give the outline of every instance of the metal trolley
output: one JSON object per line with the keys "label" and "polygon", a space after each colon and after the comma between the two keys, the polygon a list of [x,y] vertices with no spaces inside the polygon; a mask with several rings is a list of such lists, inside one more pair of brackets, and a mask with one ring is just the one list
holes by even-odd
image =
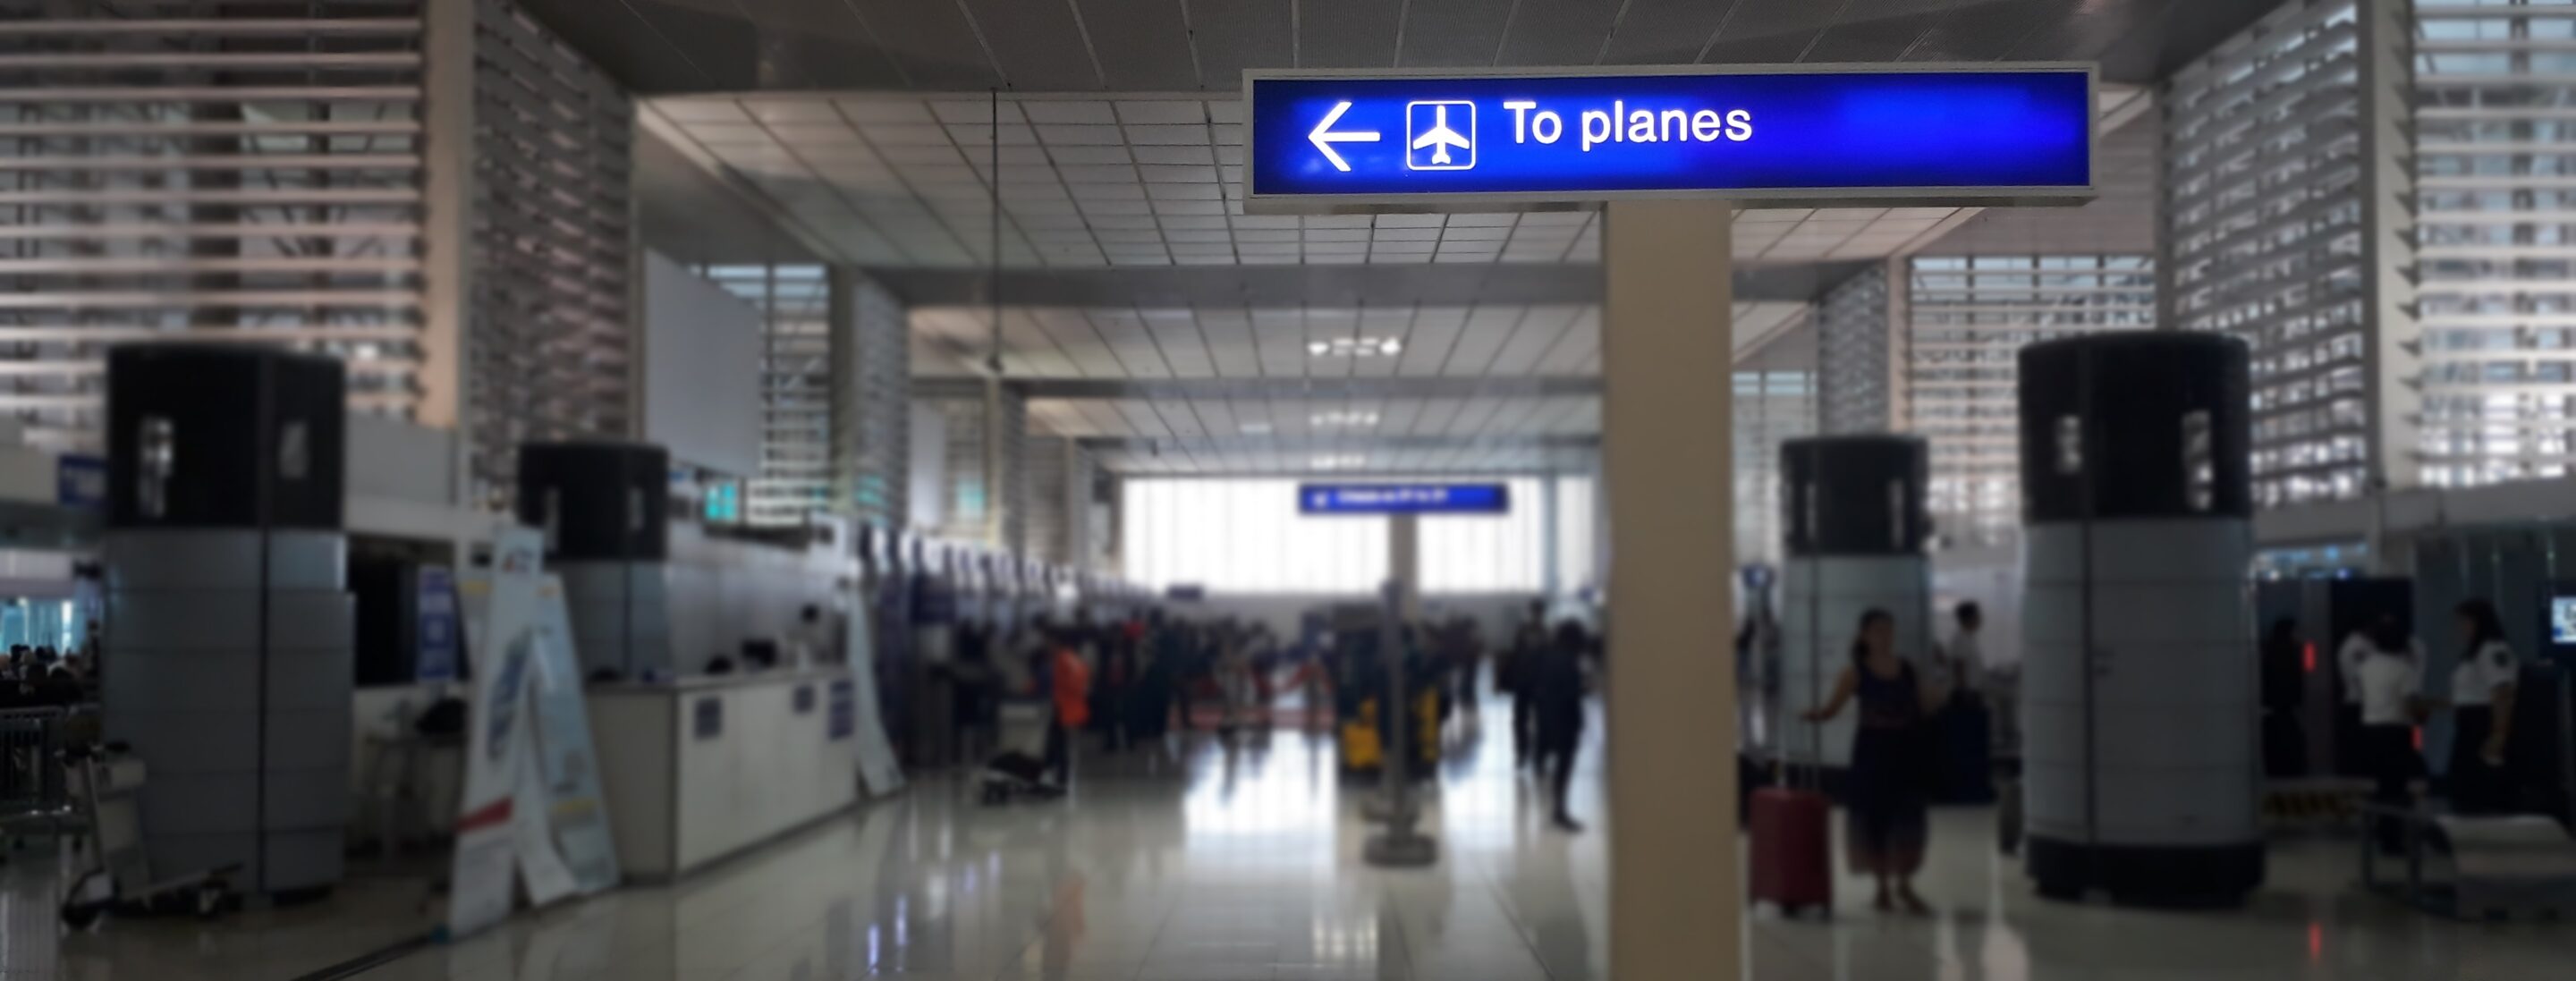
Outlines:
{"label": "metal trolley", "polygon": [[70,798],[84,819],[94,861],[92,867],[74,879],[60,907],[64,923],[76,929],[85,928],[110,911],[135,915],[193,914],[208,919],[239,908],[242,900],[230,881],[241,870],[237,864],[161,879],[153,878],[142,841],[139,797],[146,773],[143,761],[116,743],[98,747],[80,746],[64,750],[61,757]]}
{"label": "metal trolley", "polygon": [[60,755],[75,713],[60,707],[30,708],[0,709],[0,826],[10,838],[59,835],[66,830],[79,830],[78,814],[68,796]]}

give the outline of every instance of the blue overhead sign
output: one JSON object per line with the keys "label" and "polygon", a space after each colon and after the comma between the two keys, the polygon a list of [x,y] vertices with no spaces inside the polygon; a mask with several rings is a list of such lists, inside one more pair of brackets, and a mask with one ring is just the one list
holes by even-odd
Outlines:
{"label": "blue overhead sign", "polygon": [[1503,484],[1392,484],[1348,485],[1306,484],[1299,487],[1299,511],[1304,515],[1412,514],[1502,514],[1509,511],[1509,489]]}
{"label": "blue overhead sign", "polygon": [[1247,205],[1258,211],[1377,205],[1436,207],[1682,196],[1833,201],[1871,199],[2074,200],[2092,197],[2096,118],[2093,69],[2082,65],[1923,67],[1872,66],[1740,66],[1705,69],[1645,69],[1622,73],[1464,75],[1247,72]]}

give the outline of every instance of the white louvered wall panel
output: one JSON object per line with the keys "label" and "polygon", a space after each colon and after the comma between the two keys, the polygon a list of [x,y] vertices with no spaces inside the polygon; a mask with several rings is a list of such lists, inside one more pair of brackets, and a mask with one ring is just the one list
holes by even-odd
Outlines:
{"label": "white louvered wall panel", "polygon": [[1890,383],[1889,280],[1883,263],[1860,272],[1828,292],[1817,310],[1820,423],[1822,432],[1832,434],[1885,432],[1894,421]]}
{"label": "white louvered wall panel", "polygon": [[2252,468],[2257,501],[2267,506],[2357,495],[2367,486],[2371,455],[2364,375],[2372,339],[2366,297],[2363,123],[2369,111],[2360,80],[2360,32],[2353,0],[2289,5],[2174,76],[2164,101],[2167,172],[2164,207],[2171,314],[2178,329],[2229,333],[2250,344],[2253,391]]}
{"label": "white louvered wall panel", "polygon": [[2105,331],[2152,329],[2156,298],[2152,258],[2143,255],[1917,256],[1909,260],[1905,300],[1906,430],[1928,440],[1931,459],[1926,503],[1944,544],[2001,543],[2020,527],[2018,353],[2028,343]]}
{"label": "white louvered wall panel", "polygon": [[831,277],[835,323],[832,354],[836,372],[832,380],[834,477],[841,487],[840,500],[856,518],[889,527],[900,527],[908,516],[910,409],[910,338],[907,312],[900,299],[874,281],[848,268],[836,268]]}
{"label": "white louvered wall panel", "polygon": [[633,110],[625,94],[583,56],[504,0],[480,0],[476,6],[472,285],[470,403],[474,473],[488,489],[512,487],[517,446],[528,441],[631,435],[631,284],[635,260],[630,208]]}
{"label": "white louvered wall panel", "polygon": [[114,344],[184,341],[272,344],[347,360],[352,408],[408,419],[435,378],[422,377],[422,17],[417,2],[299,3],[291,16],[200,4],[55,1],[0,6],[0,403],[39,445],[95,450],[103,401],[105,349]]}

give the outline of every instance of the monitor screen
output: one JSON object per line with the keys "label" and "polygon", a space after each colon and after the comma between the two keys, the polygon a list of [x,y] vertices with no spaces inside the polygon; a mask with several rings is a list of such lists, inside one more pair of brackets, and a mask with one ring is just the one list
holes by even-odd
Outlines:
{"label": "monitor screen", "polygon": [[2576,646],[2576,596],[2558,595],[2550,598],[2550,637],[2552,645],[2563,645]]}

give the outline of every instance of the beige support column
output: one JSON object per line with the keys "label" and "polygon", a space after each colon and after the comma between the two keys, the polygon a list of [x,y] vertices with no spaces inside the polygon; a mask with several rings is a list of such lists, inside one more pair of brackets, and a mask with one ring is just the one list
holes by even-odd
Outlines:
{"label": "beige support column", "polygon": [[1063,564],[1095,573],[1111,573],[1098,559],[1108,551],[1108,544],[1095,537],[1096,532],[1091,523],[1095,484],[1100,472],[1097,461],[1083,449],[1080,438],[1064,436],[1066,484],[1064,506],[1066,532]]}
{"label": "beige support column", "polygon": [[[2368,464],[2366,493],[2379,495],[2420,485],[2422,339],[2415,310],[2415,163],[2414,74],[2415,4],[2404,0],[2365,0],[2357,5],[2355,67],[2360,94],[2358,169],[2359,233],[2363,279],[2356,302],[2366,336],[2361,391],[2368,411],[2365,445]],[[2379,541],[2373,541],[2372,570],[2384,575],[2409,575],[2412,568],[2383,564]]]}
{"label": "beige support column", "polygon": [[1007,491],[1010,483],[1007,468],[1019,466],[1018,461],[1008,459],[1003,418],[1005,407],[1001,377],[992,374],[984,380],[982,404],[981,453],[985,503],[983,539],[987,545],[1018,556],[1022,551],[1007,540],[1006,531],[1010,508],[1015,505]]}
{"label": "beige support column", "polygon": [[420,337],[419,397],[413,421],[423,426],[451,430],[451,501],[477,507],[485,502],[472,499],[472,414],[467,404],[471,283],[474,259],[472,232],[475,45],[475,0],[431,0],[424,7],[423,68],[423,322]]}
{"label": "beige support column", "polygon": [[1737,707],[1728,638],[1732,637],[1731,336],[1731,204],[1718,201],[1656,201],[1610,204],[1602,234],[1606,283],[1602,333],[1604,385],[1604,486],[1609,504],[1608,725],[1611,975],[1620,978],[1719,981],[1740,978],[1741,908],[1734,779]]}

